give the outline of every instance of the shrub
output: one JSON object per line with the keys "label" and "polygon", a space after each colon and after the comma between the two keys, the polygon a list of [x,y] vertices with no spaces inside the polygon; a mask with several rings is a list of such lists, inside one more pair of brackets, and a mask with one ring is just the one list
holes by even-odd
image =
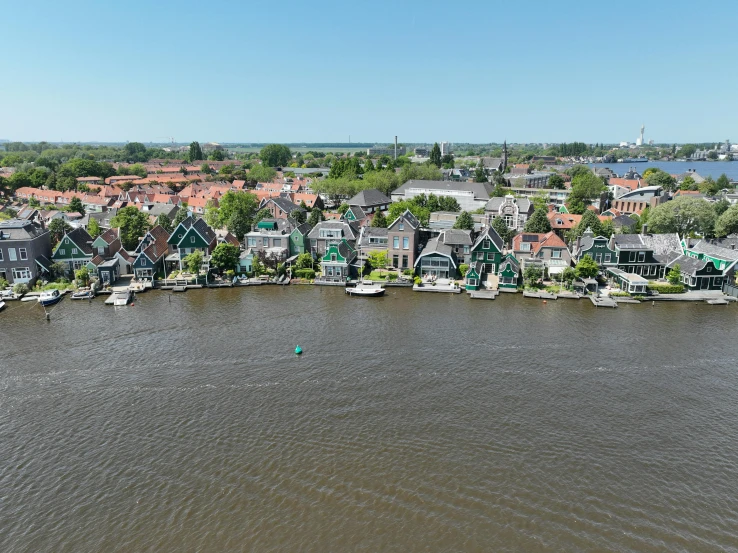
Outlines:
{"label": "shrub", "polygon": [[299,278],[308,279],[314,279],[316,275],[316,274],[315,270],[311,269],[299,269],[295,271],[295,277]]}
{"label": "shrub", "polygon": [[234,270],[226,270],[224,274],[227,279],[232,280],[235,275],[235,274]]}
{"label": "shrub", "polygon": [[387,277],[390,281],[395,280],[398,278],[398,277],[397,273],[389,273],[387,276]]}
{"label": "shrub", "polygon": [[469,268],[469,265],[464,263],[463,263],[459,265],[459,271],[463,278],[464,275],[465,276]]}
{"label": "shrub", "polygon": [[0,278],[0,290],[7,288],[9,285],[8,281],[3,278]]}
{"label": "shrub", "polygon": [[414,284],[414,285],[418,285],[422,284],[422,280],[421,277],[417,276],[415,276],[413,280]]}
{"label": "shrub", "polygon": [[414,275],[414,269],[410,268],[406,268],[408,269],[404,269],[402,272],[403,275],[410,276]]}
{"label": "shrub", "polygon": [[13,286],[13,292],[16,294],[21,295],[26,293],[30,290],[29,289],[27,285],[22,283],[18,283]]}
{"label": "shrub", "polygon": [[655,291],[664,294],[673,294],[684,293],[685,290],[683,284],[672,285],[674,284],[658,283],[648,283],[648,289],[651,291]]}
{"label": "shrub", "polygon": [[626,292],[622,291],[612,291],[608,294],[612,297],[626,297],[630,296],[630,294]]}

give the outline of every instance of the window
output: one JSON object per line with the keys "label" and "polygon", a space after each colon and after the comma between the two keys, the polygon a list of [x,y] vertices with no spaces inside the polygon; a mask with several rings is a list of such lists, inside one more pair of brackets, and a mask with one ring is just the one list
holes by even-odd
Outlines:
{"label": "window", "polygon": [[26,248],[19,248],[19,252],[20,260],[26,260],[28,259],[27,250]]}
{"label": "window", "polygon": [[265,247],[268,247],[269,243],[269,241],[268,237],[263,237],[262,241],[262,245]]}
{"label": "window", "polygon": [[524,243],[521,243],[521,251],[530,251],[530,243]]}
{"label": "window", "polygon": [[468,284],[472,286],[476,286],[477,284],[477,279],[473,278],[469,278],[468,280]]}
{"label": "window", "polygon": [[396,268],[398,267],[398,263],[399,257],[398,255],[393,255],[392,260],[392,266]]}
{"label": "window", "polygon": [[141,265],[145,266],[147,263],[147,258],[142,256],[141,259]]}
{"label": "window", "polygon": [[78,253],[78,249],[76,248],[72,248],[71,253],[73,255],[77,255]]}
{"label": "window", "polygon": [[337,257],[336,254],[331,254],[331,262],[335,262],[337,261]]}
{"label": "window", "polygon": [[611,255],[610,253],[606,253],[604,257],[604,262],[607,263],[611,261]]}
{"label": "window", "polygon": [[15,248],[8,248],[9,257],[9,261],[16,261],[17,259],[16,251]]}
{"label": "window", "polygon": [[103,255],[104,253],[105,248],[103,247],[98,247],[98,254]]}
{"label": "window", "polygon": [[396,235],[393,239],[393,248],[395,249],[399,249],[399,237],[397,236]]}
{"label": "window", "polygon": [[463,248],[463,252],[466,254],[468,254],[470,250],[470,247],[467,245],[466,244]]}
{"label": "window", "polygon": [[602,259],[602,255],[601,253],[597,253],[595,257],[595,260],[598,264],[601,263]]}
{"label": "window", "polygon": [[[558,259],[562,258],[561,257],[561,250],[557,249],[553,249],[551,253],[551,258]],[[601,254],[598,254],[598,257],[601,257]]]}
{"label": "window", "polygon": [[0,261],[3,261],[4,259],[3,255],[3,251],[4,250],[0,249]]}
{"label": "window", "polygon": [[403,237],[403,249],[409,249],[409,237]]}
{"label": "window", "polygon": [[403,255],[402,258],[402,268],[404,269],[408,268],[408,257],[407,255]]}
{"label": "window", "polygon": [[629,262],[634,262],[636,257],[636,253],[634,252],[629,252]]}
{"label": "window", "polygon": [[191,243],[195,243],[195,236],[191,236],[191,240],[190,238]]}
{"label": "window", "polygon": [[401,231],[405,230],[404,229],[404,223],[399,223],[398,228]]}
{"label": "window", "polygon": [[488,252],[487,255],[487,261],[494,261],[494,256],[495,254],[491,252]]}
{"label": "window", "polygon": [[20,280],[31,280],[31,275],[29,267],[20,267],[18,268],[12,268],[13,281]]}
{"label": "window", "polygon": [[274,238],[273,241],[273,246],[276,247],[281,247],[281,239],[277,238]]}
{"label": "window", "polygon": [[248,240],[248,246],[256,246],[256,238],[254,237],[248,237],[247,242]]}
{"label": "window", "polygon": [[638,262],[640,263],[645,262],[645,252],[638,252]]}

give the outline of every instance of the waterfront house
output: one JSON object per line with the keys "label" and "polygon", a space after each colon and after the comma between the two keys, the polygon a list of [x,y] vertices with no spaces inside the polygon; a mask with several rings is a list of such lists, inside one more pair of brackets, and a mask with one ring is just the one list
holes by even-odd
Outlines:
{"label": "waterfront house", "polygon": [[534,210],[534,206],[533,202],[526,198],[516,198],[509,194],[504,197],[494,197],[489,200],[484,207],[485,215],[485,224],[490,227],[492,222],[495,218],[502,217],[508,228],[517,231],[522,231],[527,221],[532,215]]}
{"label": "waterfront house", "polygon": [[711,240],[685,238],[681,243],[684,254],[697,259],[707,259],[713,262],[717,269],[721,271],[727,271],[738,262],[738,237],[727,237],[727,238]]}
{"label": "waterfront house", "polygon": [[595,236],[591,228],[587,228],[581,237],[576,240],[572,252],[572,258],[576,264],[579,261],[587,254],[600,265],[604,267],[613,266],[617,265],[617,252],[610,248],[610,239],[602,236]]}
{"label": "waterfront house", "polygon": [[409,210],[405,210],[405,212],[395,219],[387,228],[388,250],[388,259],[393,267],[400,269],[404,269],[415,267],[418,251],[419,242],[420,224],[418,220]]}
{"label": "waterfront house", "polygon": [[664,276],[664,269],[670,253],[681,251],[681,243],[677,234],[615,234],[610,238],[609,249],[616,253],[615,263],[620,271],[637,274],[647,278],[659,278]]}
{"label": "waterfront house", "polygon": [[503,241],[494,228],[487,227],[479,235],[470,250],[470,267],[471,275],[468,271],[466,277],[466,288],[475,290],[482,286],[491,289],[497,289],[499,278],[498,271],[503,255]]}
{"label": "waterfront house", "polygon": [[571,255],[564,241],[552,231],[545,233],[520,233],[513,238],[512,247],[514,255],[521,263],[523,272],[530,265],[538,266],[547,271],[550,276],[562,273],[566,267],[571,266]]}
{"label": "waterfront house", "polygon": [[502,290],[516,290],[520,282],[520,264],[516,257],[512,253],[508,253],[501,258],[498,270],[498,288]]}
{"label": "waterfront house", "polygon": [[271,261],[282,262],[286,260],[290,255],[290,248],[292,224],[286,219],[263,219],[254,226],[253,230],[245,235],[244,239],[247,250],[252,250],[256,253],[263,252]]}
{"label": "waterfront house", "polygon": [[368,214],[389,209],[392,200],[380,191],[376,189],[368,189],[360,191],[347,202],[350,207],[359,207],[363,212]]}
{"label": "waterfront house", "polygon": [[452,279],[456,277],[458,270],[459,263],[452,247],[443,243],[439,236],[428,241],[426,245],[418,257],[415,263],[415,273],[425,279],[430,278],[435,278]]}
{"label": "waterfront house", "polygon": [[609,267],[607,270],[608,277],[611,278],[614,283],[617,284],[622,291],[632,294],[645,295],[648,290],[648,280],[639,274],[626,272],[616,267]]}
{"label": "waterfront house", "polygon": [[674,252],[665,264],[664,275],[668,274],[673,269],[678,267],[680,272],[680,280],[686,288],[693,290],[721,290],[723,283],[726,279],[726,272],[734,270],[735,262],[727,267],[726,270],[722,270],[717,267],[715,262],[708,258],[700,258]]}
{"label": "waterfront house", "polygon": [[457,260],[461,263],[468,264],[471,258],[471,249],[474,242],[472,235],[472,231],[464,229],[449,229],[441,231],[438,239],[444,244],[451,247]]}
{"label": "waterfront house", "polygon": [[342,239],[336,243],[330,243],[321,258],[321,275],[324,280],[331,280],[340,281],[357,274],[355,263],[357,259],[356,251],[347,240]]}
{"label": "waterfront house", "polygon": [[121,242],[119,236],[119,228],[110,228],[94,239],[92,243],[92,247],[96,255],[100,255],[104,259],[110,259],[121,247]]}
{"label": "waterfront house", "polygon": [[133,271],[136,279],[148,280],[152,280],[157,277],[163,277],[165,272],[165,259],[169,251],[169,247],[168,243],[169,233],[162,227],[158,225],[149,230],[139,243],[135,251],[135,256],[132,266]]}
{"label": "waterfront house", "polygon": [[388,253],[388,229],[384,228],[365,226],[360,229],[360,233],[357,241],[358,259],[362,267],[367,260],[370,253],[377,251]]}
{"label": "waterfront house", "polygon": [[290,256],[295,256],[310,252],[310,241],[308,237],[309,233],[312,229],[311,225],[307,223],[302,223],[302,224],[295,226],[290,233]]}
{"label": "waterfront house", "polygon": [[332,221],[323,221],[315,225],[308,234],[310,242],[310,249],[314,257],[318,258],[322,258],[329,246],[339,243],[344,240],[353,248],[358,237],[359,233],[359,225],[355,222],[350,222],[343,220]]}
{"label": "waterfront house", "polygon": [[113,257],[118,259],[119,265],[119,275],[128,275],[133,274],[132,264],[136,257],[131,256],[127,251],[122,248],[115,253]]}
{"label": "waterfront house", "polygon": [[92,246],[93,239],[84,228],[80,227],[65,234],[54,251],[51,259],[53,263],[64,263],[67,267],[67,273],[69,277],[73,276],[75,271],[86,265],[94,256],[94,252]]}
{"label": "waterfront house", "polygon": [[5,280],[12,284],[33,284],[38,277],[42,274],[48,273],[50,265],[51,248],[49,231],[42,226],[27,220],[9,219],[0,222],[0,278]]}
{"label": "waterfront house", "polygon": [[209,271],[210,265],[210,255],[217,244],[217,237],[215,233],[203,219],[194,219],[190,215],[177,226],[167,240],[171,253],[164,259],[168,263],[176,266],[183,272],[186,268],[183,261],[186,256],[197,250],[203,253],[203,262],[201,270],[205,272]]}

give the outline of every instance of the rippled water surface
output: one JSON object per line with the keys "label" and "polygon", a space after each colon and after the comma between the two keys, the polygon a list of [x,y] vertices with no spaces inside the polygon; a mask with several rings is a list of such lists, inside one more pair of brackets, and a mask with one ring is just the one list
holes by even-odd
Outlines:
{"label": "rippled water surface", "polygon": [[[0,552],[438,551],[574,551],[709,552],[738,550],[738,379],[736,375],[736,306],[678,305],[628,305],[615,310],[596,309],[588,303],[562,300],[546,304],[508,295],[491,302],[397,290],[380,299],[347,298],[340,289],[311,287],[189,291],[181,296],[152,291],[139,297],[134,307],[120,308],[63,300],[47,323],[37,305],[11,303],[0,319]],[[299,358],[292,352],[298,343],[306,352]]]}

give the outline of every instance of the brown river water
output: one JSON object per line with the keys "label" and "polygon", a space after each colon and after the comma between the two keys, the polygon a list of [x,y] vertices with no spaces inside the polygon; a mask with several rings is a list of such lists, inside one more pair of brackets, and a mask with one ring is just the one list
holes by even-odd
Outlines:
{"label": "brown river water", "polygon": [[[138,296],[134,307],[116,308],[65,299],[45,322],[40,306],[13,302],[0,315],[0,553],[307,551],[487,551],[738,552],[738,386],[735,306],[688,304],[626,305],[612,311],[572,300],[543,302],[504,295],[493,301],[470,300],[465,295],[423,294],[391,289],[384,298],[350,298],[334,287],[267,287],[189,291],[181,296],[155,291]],[[293,355],[298,343],[305,354]]]}

